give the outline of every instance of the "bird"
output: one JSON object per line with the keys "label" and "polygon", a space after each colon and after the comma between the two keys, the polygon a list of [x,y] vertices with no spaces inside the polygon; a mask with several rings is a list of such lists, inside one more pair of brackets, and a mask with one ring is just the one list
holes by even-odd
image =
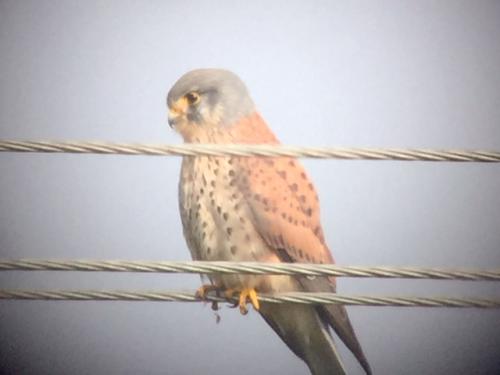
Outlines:
{"label": "bird", "polygon": [[[178,189],[180,214],[185,239],[193,260],[212,261],[249,261],[279,263],[304,263],[327,264],[334,263],[320,223],[319,200],[315,188],[301,163],[293,157],[197,156],[183,156]],[[367,374],[372,374],[372,370],[359,342],[343,305],[327,305],[275,304],[259,301],[259,293],[306,292],[336,292],[336,282],[334,277],[302,277],[283,275],[259,275],[220,274],[208,276],[210,283],[199,288],[197,293],[203,297],[211,289],[222,290],[228,296],[240,295],[237,304],[244,315],[247,311],[247,304],[251,304],[297,357],[303,360],[313,375],[345,374],[346,370],[333,339],[331,328],[352,353]],[[195,144],[245,144],[278,145],[279,141],[257,110],[246,86],[236,74],[226,69],[207,68],[190,71],[181,76],[167,93],[168,124],[182,136],[184,142]]]}

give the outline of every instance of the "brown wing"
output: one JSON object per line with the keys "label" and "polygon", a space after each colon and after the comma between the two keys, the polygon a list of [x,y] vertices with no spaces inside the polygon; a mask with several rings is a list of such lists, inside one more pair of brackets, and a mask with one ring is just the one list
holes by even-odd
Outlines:
{"label": "brown wing", "polygon": [[304,170],[297,160],[290,158],[241,158],[240,163],[240,177],[238,182],[247,199],[254,216],[255,225],[261,235],[273,248],[285,250],[291,261],[313,263],[332,263],[333,259],[325,243],[320,223],[319,206],[317,195]]}
{"label": "brown wing", "polygon": [[[333,263],[333,259],[325,242],[320,222],[319,202],[316,192],[303,167],[298,161],[292,158],[240,158],[239,163],[239,175],[237,179],[251,209],[255,227],[264,240],[275,250],[282,261],[287,262],[322,263]],[[353,353],[367,373],[371,373],[370,367],[364,355],[343,305],[331,305],[318,307],[318,312],[323,320],[332,327],[346,345]],[[304,290],[312,292],[327,291],[336,292],[335,278],[318,278],[312,280],[305,278],[298,279]]]}

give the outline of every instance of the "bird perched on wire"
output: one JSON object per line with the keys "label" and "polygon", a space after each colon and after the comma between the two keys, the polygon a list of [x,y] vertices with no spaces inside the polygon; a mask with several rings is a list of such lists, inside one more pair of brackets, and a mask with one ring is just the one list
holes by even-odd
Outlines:
{"label": "bird perched on wire", "polygon": [[[272,158],[244,157],[187,156],[183,158],[179,187],[179,203],[184,235],[192,256],[195,260],[214,261],[240,261],[334,263],[326,242],[320,222],[319,203],[315,189],[301,164],[296,159],[287,157]],[[258,293],[273,293],[297,291],[316,292],[336,292],[335,278],[323,277],[314,278],[270,275],[211,275],[211,284],[202,286],[199,290],[201,297],[212,288],[223,289],[228,296],[239,292],[239,306],[242,313],[246,313],[248,300],[294,353],[305,361],[313,375],[344,374],[345,370],[329,330],[330,326],[355,356],[367,374],[371,374],[370,366],[357,339],[344,306],[338,305],[319,306],[292,304],[282,305],[259,302]],[[167,96],[168,116],[169,124],[189,143],[240,144],[279,144],[278,140],[258,113],[244,83],[234,73],[219,69],[200,69],[186,73],[173,86]]]}

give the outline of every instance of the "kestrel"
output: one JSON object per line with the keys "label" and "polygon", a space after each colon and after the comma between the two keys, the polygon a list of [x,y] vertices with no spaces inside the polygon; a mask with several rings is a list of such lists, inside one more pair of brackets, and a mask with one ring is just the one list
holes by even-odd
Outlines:
{"label": "kestrel", "polygon": [[[184,235],[193,259],[207,261],[235,261],[329,263],[334,262],[325,240],[320,222],[319,203],[315,189],[300,162],[293,158],[185,156],[183,160],[179,186],[179,203]],[[240,292],[239,303],[241,311],[245,314],[247,299],[293,352],[305,362],[313,375],[346,374],[329,330],[330,326],[354,355],[368,375],[371,370],[343,305],[312,305],[259,303],[258,293],[275,293],[296,291],[315,292],[336,292],[335,278],[321,277],[316,278],[269,275],[211,275],[210,280],[212,287],[231,293]],[[257,111],[244,83],[233,72],[217,69],[200,69],[186,73],[177,81],[168,94],[169,124],[189,143],[240,144],[279,144],[278,140]],[[205,286],[199,289],[202,295],[211,286]]]}

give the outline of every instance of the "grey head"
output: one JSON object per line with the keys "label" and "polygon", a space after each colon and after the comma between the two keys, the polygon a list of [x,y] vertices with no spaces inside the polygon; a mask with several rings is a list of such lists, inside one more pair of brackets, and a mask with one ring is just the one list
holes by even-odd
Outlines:
{"label": "grey head", "polygon": [[167,105],[169,109],[169,122],[172,127],[176,127],[180,124],[189,124],[193,126],[207,124],[222,126],[230,125],[241,118],[250,115],[255,111],[255,107],[246,87],[239,77],[230,71],[219,69],[197,69],[184,74],[174,85],[170,90],[167,96]]}

